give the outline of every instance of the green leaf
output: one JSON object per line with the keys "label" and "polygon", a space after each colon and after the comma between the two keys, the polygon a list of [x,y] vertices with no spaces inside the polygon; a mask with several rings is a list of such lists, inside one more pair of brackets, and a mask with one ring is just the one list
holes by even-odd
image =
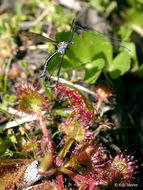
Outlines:
{"label": "green leaf", "polygon": [[78,37],[80,36],[76,36],[76,38],[74,38],[74,40],[76,43],[76,44],[72,49],[73,52],[76,57],[78,56],[79,60],[83,63],[89,62],[97,58],[103,58],[107,61],[107,65],[112,59],[112,46],[107,38],[104,36],[95,32],[91,31],[90,33],[86,32],[83,32],[81,38]]}
{"label": "green leaf", "polygon": [[128,52],[124,51],[125,52],[122,52],[116,56],[112,63],[110,64],[109,73],[110,71],[110,76],[115,79],[116,78],[117,78],[125,73],[129,70],[130,66],[130,56]]}
{"label": "green leaf", "polygon": [[98,59],[96,60],[95,60],[87,64],[86,64],[85,68],[86,68],[85,76],[84,77],[84,81],[88,83],[92,83],[95,82],[101,73],[104,66],[104,62],[105,63],[104,59]]}
{"label": "green leaf", "polygon": [[[69,62],[71,66],[76,66],[84,63],[85,64],[92,61],[93,60],[99,58],[103,58],[107,61],[107,65],[112,59],[112,46],[108,38],[102,35],[92,31],[90,33],[86,32],[83,32],[81,37],[76,34],[74,35],[74,39],[72,40],[76,43],[73,45],[69,46],[69,47],[66,51],[66,56],[64,56],[64,58],[63,62],[65,62],[66,63],[62,65],[65,67],[67,67],[67,65]],[[56,40],[59,41],[67,41],[68,38],[69,40],[69,33],[61,32],[63,33],[58,33],[56,36]]]}
{"label": "green leaf", "polygon": [[64,110],[60,109],[58,110],[56,110],[57,115],[64,117],[67,117],[68,115]]}
{"label": "green leaf", "polygon": [[58,42],[64,41],[68,41],[70,36],[70,32],[59,32],[61,33],[57,33],[55,36],[55,40]]}
{"label": "green leaf", "polygon": [[6,150],[8,150],[12,145],[12,144],[9,138],[7,137],[4,138],[6,139],[2,139],[0,136],[0,157],[4,152],[5,154]]}
{"label": "green leaf", "polygon": [[[121,39],[125,41],[129,40],[130,38],[131,32],[132,34],[132,29],[125,25],[124,25],[120,27],[118,33],[119,34]],[[126,48],[126,45],[125,46]]]}
{"label": "green leaf", "polygon": [[131,56],[132,62],[132,69],[137,68],[138,68],[138,61],[136,53],[136,50],[135,43],[131,42],[127,42],[129,43],[126,43],[126,48],[130,49],[129,50],[129,55]]}

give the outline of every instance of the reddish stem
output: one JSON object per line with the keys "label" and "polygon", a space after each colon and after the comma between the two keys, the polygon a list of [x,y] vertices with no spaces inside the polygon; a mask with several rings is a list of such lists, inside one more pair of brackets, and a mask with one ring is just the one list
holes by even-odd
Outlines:
{"label": "reddish stem", "polygon": [[40,120],[41,127],[44,135],[41,141],[41,148],[44,154],[46,154],[48,152],[52,152],[53,154],[54,150],[53,145],[53,140],[52,142],[51,136],[48,131],[46,127],[46,125],[42,118]]}

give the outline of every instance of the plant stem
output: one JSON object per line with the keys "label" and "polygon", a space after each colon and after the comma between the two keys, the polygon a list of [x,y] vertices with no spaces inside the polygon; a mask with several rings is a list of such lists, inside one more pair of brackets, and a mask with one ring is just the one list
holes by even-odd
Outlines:
{"label": "plant stem", "polygon": [[59,155],[61,158],[64,158],[67,153],[69,150],[74,140],[75,139],[71,139],[71,137],[67,137],[66,141],[64,146],[60,152]]}

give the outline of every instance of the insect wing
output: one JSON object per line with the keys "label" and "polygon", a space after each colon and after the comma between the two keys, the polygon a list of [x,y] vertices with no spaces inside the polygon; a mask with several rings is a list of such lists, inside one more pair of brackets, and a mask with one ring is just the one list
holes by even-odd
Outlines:
{"label": "insect wing", "polygon": [[90,34],[96,37],[97,38],[102,39],[100,40],[106,41],[112,44],[112,46],[114,46],[116,48],[118,44],[121,48],[122,47],[128,51],[129,52],[131,51],[125,46],[121,44],[121,42],[128,43],[128,41],[124,41],[120,39],[118,39],[114,40],[114,38],[107,36],[105,36],[106,37],[109,39],[104,39],[104,35],[105,34],[103,34],[100,32],[94,29],[94,31],[90,31],[90,30],[84,27],[78,26],[80,25],[75,25],[75,31],[77,31],[77,29],[84,31],[85,31]]}
{"label": "insect wing", "polygon": [[22,32],[22,36],[23,35],[27,37],[35,43],[41,43],[50,42],[56,44],[58,43],[56,41],[49,38],[45,37],[40,34],[35,33],[31,32]]}

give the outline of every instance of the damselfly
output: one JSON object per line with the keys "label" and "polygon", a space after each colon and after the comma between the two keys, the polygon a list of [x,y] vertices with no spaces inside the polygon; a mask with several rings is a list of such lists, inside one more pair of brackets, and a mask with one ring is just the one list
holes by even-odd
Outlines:
{"label": "damselfly", "polygon": [[40,42],[44,43],[46,42],[50,42],[57,46],[57,47],[56,51],[49,56],[46,60],[44,66],[44,68],[41,74],[40,73],[40,78],[44,77],[46,74],[47,69],[48,65],[48,64],[53,57],[57,55],[57,54],[62,55],[62,56],[58,64],[59,65],[58,74],[57,72],[57,76],[59,79],[59,74],[61,69],[62,61],[65,54],[66,50],[70,45],[75,44],[72,40],[74,35],[75,29],[74,31],[74,27],[75,19],[73,19],[71,26],[71,32],[70,30],[71,37],[70,35],[70,40],[59,42],[59,43],[52,39],[46,37],[39,34],[38,34],[31,32],[22,32],[23,35],[26,36],[35,42]]}
{"label": "damselfly", "polygon": [[[57,76],[59,80],[59,76],[62,64],[63,58],[66,52],[66,49],[70,46],[76,43],[73,40],[75,33],[78,29],[83,30],[96,37],[96,38],[100,38],[102,40],[107,41],[112,44],[114,44],[109,40],[104,39],[95,33],[103,35],[99,31],[92,32],[87,29],[75,24],[75,19],[73,19],[71,26],[69,38],[67,41],[58,42],[52,39],[46,37],[39,34],[34,33],[30,32],[22,32],[24,33],[22,34],[26,36],[35,42],[43,42],[41,43],[49,42],[53,43],[57,48],[46,60],[44,66],[44,68],[41,74],[40,73],[40,78],[45,77],[48,65],[51,59],[57,55],[62,55],[61,59],[60,59],[58,64],[57,65],[59,66]],[[124,48],[129,49],[127,48],[123,46]]]}

